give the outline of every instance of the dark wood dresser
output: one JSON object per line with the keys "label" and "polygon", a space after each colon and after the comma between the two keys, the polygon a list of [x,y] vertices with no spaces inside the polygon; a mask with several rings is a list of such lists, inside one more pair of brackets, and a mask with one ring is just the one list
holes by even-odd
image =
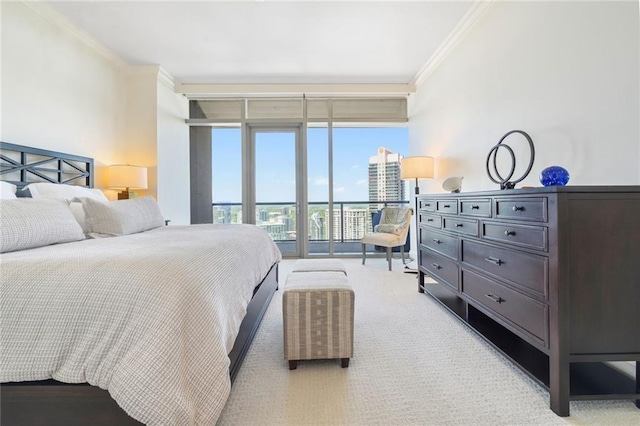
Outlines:
{"label": "dark wood dresser", "polygon": [[[568,186],[452,194],[419,195],[419,291],[431,295],[549,391],[551,409],[560,416],[569,416],[569,400],[602,399],[634,399],[640,408],[640,270],[640,186]],[[607,361],[636,361],[636,381],[612,367]],[[425,276],[433,277],[437,284],[425,283]]]}

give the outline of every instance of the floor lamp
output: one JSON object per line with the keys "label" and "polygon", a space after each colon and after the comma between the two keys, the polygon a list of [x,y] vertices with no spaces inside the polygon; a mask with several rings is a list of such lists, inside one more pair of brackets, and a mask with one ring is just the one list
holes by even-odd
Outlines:
{"label": "floor lamp", "polygon": [[[419,213],[418,206],[418,196],[420,192],[418,182],[419,179],[432,179],[434,176],[434,158],[427,156],[413,156],[411,157],[406,157],[401,160],[401,179],[406,180],[415,179],[415,202],[414,215],[417,219]],[[416,249],[419,257],[419,231],[416,225]],[[418,267],[414,270],[406,267],[405,273],[418,273]],[[415,223],[418,224],[418,220],[416,219]]]}

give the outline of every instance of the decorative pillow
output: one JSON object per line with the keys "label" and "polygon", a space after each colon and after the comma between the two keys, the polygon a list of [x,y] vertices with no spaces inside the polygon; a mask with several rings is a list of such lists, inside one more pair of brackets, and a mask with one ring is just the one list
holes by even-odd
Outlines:
{"label": "decorative pillow", "polygon": [[144,197],[115,201],[105,203],[89,198],[80,198],[84,209],[86,222],[91,236],[96,237],[126,235],[140,232],[164,226],[164,219],[158,206],[154,199],[148,195]]}
{"label": "decorative pillow", "polygon": [[410,208],[406,207],[391,207],[389,208],[385,208],[381,219],[381,223],[386,224],[391,224],[404,225],[404,223],[410,216]]}
{"label": "decorative pillow", "polygon": [[15,200],[0,200],[0,249],[2,253],[85,239],[85,235],[73,215],[65,200],[20,198]]}
{"label": "decorative pillow", "polygon": [[62,198],[70,201],[77,197],[84,197],[106,202],[108,201],[105,195],[98,189],[83,187],[83,186],[43,182],[41,183],[31,183],[24,188],[28,189],[32,198]]}
{"label": "decorative pillow", "polygon": [[379,224],[374,227],[374,232],[389,233],[395,234],[396,235],[400,235],[402,230],[402,226],[401,225],[389,224]]}
{"label": "decorative pillow", "polygon": [[411,217],[411,209],[407,207],[388,207],[383,209],[380,223],[374,227],[374,232],[391,233],[399,236],[407,222]]}
{"label": "decorative pillow", "polygon": [[17,187],[14,185],[8,182],[2,181],[0,181],[0,199],[16,199],[16,191]]}

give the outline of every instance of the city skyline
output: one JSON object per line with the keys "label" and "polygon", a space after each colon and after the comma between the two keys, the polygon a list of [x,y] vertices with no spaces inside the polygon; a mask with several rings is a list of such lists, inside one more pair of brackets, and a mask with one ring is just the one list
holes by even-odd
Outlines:
{"label": "city skyline", "polygon": [[[382,147],[405,156],[408,148],[408,132],[407,128],[390,127],[386,128],[334,128],[333,141],[334,201],[369,201],[369,158],[377,154],[378,148]],[[295,170],[294,139],[293,134],[271,133],[260,133],[256,145],[256,202],[295,202]],[[212,157],[213,171],[213,203],[241,203],[242,169],[241,134],[240,129],[217,128],[212,130],[213,153]],[[308,201],[328,201],[328,128],[309,128],[307,133],[308,173]]]}

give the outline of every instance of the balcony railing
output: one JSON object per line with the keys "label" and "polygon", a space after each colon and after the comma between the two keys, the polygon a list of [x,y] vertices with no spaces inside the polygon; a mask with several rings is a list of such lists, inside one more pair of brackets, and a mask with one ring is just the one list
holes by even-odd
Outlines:
{"label": "balcony railing", "polygon": [[[410,201],[381,201],[377,202],[363,201],[340,201],[333,203],[333,229],[334,251],[345,253],[355,253],[361,251],[360,240],[364,234],[372,230],[372,220],[374,213],[384,206],[406,204]],[[296,233],[296,211],[294,202],[262,202],[256,204],[256,214],[255,223],[267,231],[273,240],[282,248],[293,243],[298,239]],[[329,207],[327,202],[308,202],[308,237],[310,253],[323,253],[328,252],[329,233]],[[241,203],[213,203],[213,223],[243,223]]]}

